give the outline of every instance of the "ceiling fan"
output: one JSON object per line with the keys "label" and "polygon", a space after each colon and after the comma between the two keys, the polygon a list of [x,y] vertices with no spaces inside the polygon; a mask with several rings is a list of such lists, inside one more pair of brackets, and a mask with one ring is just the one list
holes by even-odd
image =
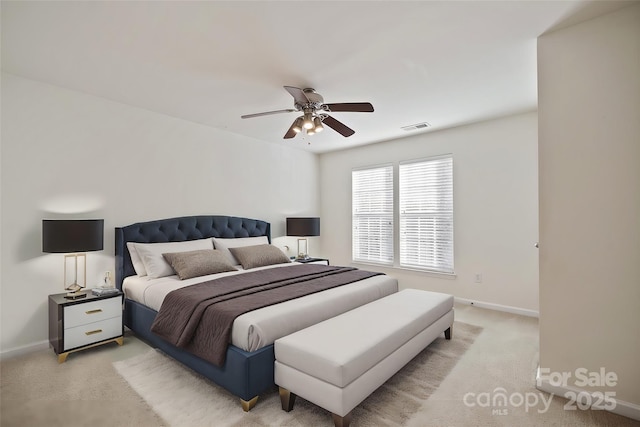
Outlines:
{"label": "ceiling fan", "polygon": [[324,103],[323,97],[311,88],[307,88],[303,89],[290,86],[283,86],[294,98],[294,109],[285,109],[252,114],[244,115],[240,117],[244,119],[274,114],[293,112],[301,112],[304,114],[296,118],[291,126],[285,134],[284,139],[292,138],[304,130],[308,136],[323,130],[323,124],[328,126],[345,137],[353,135],[355,131],[326,113],[331,112],[374,112],[372,104],[367,102],[351,103]]}

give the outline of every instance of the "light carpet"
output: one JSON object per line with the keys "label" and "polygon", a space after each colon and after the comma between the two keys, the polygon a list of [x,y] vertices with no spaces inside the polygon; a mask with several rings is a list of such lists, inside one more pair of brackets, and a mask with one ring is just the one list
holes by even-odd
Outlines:
{"label": "light carpet", "polygon": [[[301,426],[332,425],[331,415],[326,411],[298,397],[293,411],[287,413],[281,409],[279,397],[276,389],[262,395],[254,408],[248,414],[242,411],[238,398],[155,349],[130,359],[114,362],[115,369],[163,420],[172,427],[209,426],[272,426],[276,425]],[[354,409],[352,426],[402,426],[416,413],[473,343],[483,328],[455,321],[452,340],[445,340],[443,336],[438,338],[381,387]]]}
{"label": "light carpet", "polygon": [[156,427],[165,425],[159,417],[123,379],[115,373],[112,364],[114,355],[124,355],[128,353],[128,349],[142,346],[128,337],[125,346],[121,347],[114,343],[71,354],[65,363],[59,364],[55,353],[49,349],[2,361],[0,365],[0,426],[5,427],[118,427],[133,426]]}

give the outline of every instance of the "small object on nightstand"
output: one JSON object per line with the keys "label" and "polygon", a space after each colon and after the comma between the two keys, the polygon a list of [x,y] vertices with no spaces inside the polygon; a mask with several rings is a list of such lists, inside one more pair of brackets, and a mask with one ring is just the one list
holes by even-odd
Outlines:
{"label": "small object on nightstand", "polygon": [[103,288],[114,288],[114,287],[111,280],[111,272],[107,271],[104,276],[103,283],[101,286]]}
{"label": "small object on nightstand", "polygon": [[91,290],[91,294],[100,296],[101,295],[114,295],[119,293],[119,290],[115,288],[109,288],[97,287],[99,288],[94,288]]}
{"label": "small object on nightstand", "polygon": [[54,351],[58,356],[58,362],[63,364],[69,354],[77,351],[112,342],[122,345],[124,332],[122,311],[123,295],[117,288],[115,293],[99,296],[86,293],[84,298],[79,300],[71,300],[66,298],[66,294],[49,295],[49,340]]}
{"label": "small object on nightstand", "polygon": [[109,295],[116,294],[120,291],[113,286],[111,280],[111,276],[110,272],[106,272],[103,280],[103,284],[100,286],[92,289],[92,295]]}

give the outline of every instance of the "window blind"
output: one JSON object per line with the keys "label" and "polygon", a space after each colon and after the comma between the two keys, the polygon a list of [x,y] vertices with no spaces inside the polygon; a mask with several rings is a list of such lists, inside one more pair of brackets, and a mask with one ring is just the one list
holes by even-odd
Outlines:
{"label": "window blind", "polygon": [[453,230],[453,160],[450,155],[426,160],[399,164],[399,225],[400,266],[423,269],[446,273],[454,273]]}
{"label": "window blind", "polygon": [[388,264],[393,264],[393,167],[391,165],[352,171],[352,257],[354,261],[369,262]]}

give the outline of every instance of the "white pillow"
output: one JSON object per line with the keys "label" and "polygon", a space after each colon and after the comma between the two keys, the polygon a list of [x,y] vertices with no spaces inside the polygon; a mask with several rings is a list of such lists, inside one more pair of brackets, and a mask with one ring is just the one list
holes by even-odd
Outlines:
{"label": "white pillow", "polygon": [[262,236],[258,237],[238,238],[219,238],[213,237],[213,243],[215,248],[223,253],[228,258],[232,265],[239,265],[241,264],[233,255],[229,250],[229,248],[252,246],[263,244],[269,244],[267,236]]}
{"label": "white pillow", "polygon": [[135,271],[138,276],[146,276],[147,274],[144,264],[137,251],[135,247],[136,243],[131,242],[127,242],[127,247],[129,251],[133,266]]}
{"label": "white pillow", "polygon": [[146,273],[150,278],[158,278],[176,274],[171,266],[167,263],[162,254],[168,253],[184,252],[205,249],[214,249],[212,239],[204,239],[178,242],[156,243],[133,243],[136,250],[145,267]]}

